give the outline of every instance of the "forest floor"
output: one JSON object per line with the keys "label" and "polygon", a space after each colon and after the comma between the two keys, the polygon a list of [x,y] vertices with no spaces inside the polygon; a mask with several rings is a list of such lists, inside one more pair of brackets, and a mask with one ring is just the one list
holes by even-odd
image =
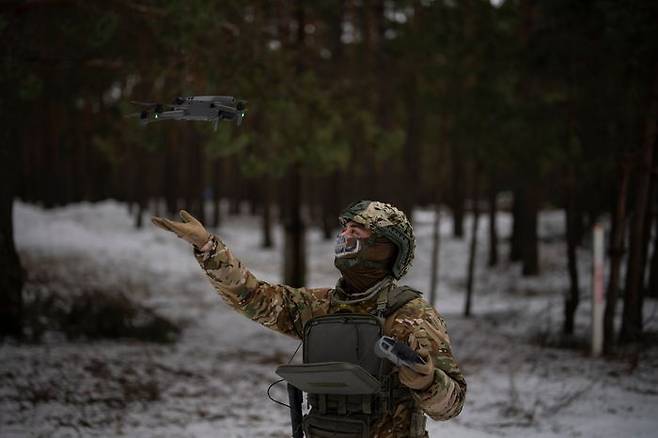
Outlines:
{"label": "forest floor", "polygon": [[[265,391],[276,379],[275,366],[288,361],[299,342],[261,327],[230,310],[214,293],[185,243],[149,225],[136,230],[124,204],[108,201],[96,204],[80,204],[49,210],[16,202],[14,212],[17,245],[27,274],[26,299],[55,314],[58,306],[101,293],[121,295],[175,322],[183,331],[175,342],[161,343],[125,338],[111,340],[69,339],[60,331],[45,330],[39,340],[29,343],[6,341],[0,345],[0,437],[290,437],[288,409],[269,401]],[[518,265],[504,262],[494,269],[486,268],[486,219],[480,223],[473,317],[462,317],[468,241],[451,238],[447,219],[442,225],[438,296],[435,305],[447,322],[455,355],[461,364],[469,386],[465,407],[461,415],[449,422],[428,422],[431,436],[476,437],[654,437],[658,426],[658,364],[656,300],[645,301],[647,344],[611,359],[595,359],[586,354],[590,327],[589,254],[585,247],[578,252],[583,299],[577,313],[575,337],[567,341],[560,340],[564,294],[568,287],[563,217],[560,212],[546,212],[541,215],[541,276],[523,279]],[[259,278],[276,283],[281,277],[281,229],[275,229],[276,248],[261,249],[259,219],[243,215],[228,218],[216,232]],[[313,229],[308,235],[309,286],[333,286],[337,277],[332,258],[332,245]],[[423,291],[429,285],[432,212],[416,211],[417,259],[405,282]],[[502,213],[498,220],[501,236],[509,236],[510,217]],[[272,397],[286,402],[285,385],[274,386]],[[506,259],[507,244],[501,243],[501,258]],[[60,301],[45,299],[53,293]]]}

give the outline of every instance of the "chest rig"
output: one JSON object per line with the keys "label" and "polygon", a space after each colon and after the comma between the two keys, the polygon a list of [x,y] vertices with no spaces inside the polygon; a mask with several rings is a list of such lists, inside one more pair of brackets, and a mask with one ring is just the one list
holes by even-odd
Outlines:
{"label": "chest rig", "polygon": [[[373,425],[392,412],[399,403],[413,404],[411,392],[400,384],[390,362],[377,356],[374,351],[375,343],[383,334],[384,320],[408,302],[418,297],[420,293],[408,287],[392,285],[378,292],[376,309],[370,313],[350,313],[349,306],[339,304],[336,313],[315,317],[304,325],[303,354],[303,365],[282,365],[275,372],[288,381],[293,427],[293,437],[302,437],[302,431],[307,438],[369,438]],[[424,424],[419,428],[419,418],[413,418],[409,437],[424,436]],[[301,418],[301,391],[305,393],[310,411]],[[414,415],[425,420],[421,412]]]}

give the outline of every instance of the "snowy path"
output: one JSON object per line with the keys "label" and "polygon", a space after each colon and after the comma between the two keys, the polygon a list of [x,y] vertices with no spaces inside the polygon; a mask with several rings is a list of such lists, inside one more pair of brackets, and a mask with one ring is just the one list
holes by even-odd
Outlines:
{"label": "snowy path", "polygon": [[[34,271],[68,280],[71,288],[101,284],[121,290],[186,325],[182,338],[171,346],[132,341],[71,342],[54,335],[37,345],[0,345],[0,437],[134,436],[138,437],[289,437],[288,410],[269,401],[264,391],[276,378],[273,368],[287,360],[298,345],[295,340],[273,333],[230,311],[213,292],[184,243],[155,229],[134,230],[122,204],[106,202],[93,205],[84,204],[48,211],[18,203],[15,209],[16,240],[25,264]],[[637,362],[593,360],[577,350],[542,348],[537,340],[558,333],[562,310],[561,295],[566,286],[563,246],[546,242],[542,247],[542,275],[534,280],[521,279],[516,266],[504,266],[492,273],[480,266],[472,320],[461,318],[467,242],[450,239],[446,223],[441,256],[441,281],[437,307],[447,320],[455,352],[464,369],[469,386],[466,406],[460,417],[445,423],[429,422],[431,436],[479,437],[491,436],[536,437],[653,437],[658,426],[658,351],[654,348],[642,354]],[[258,222],[251,217],[229,219],[218,232],[260,279],[278,281],[280,249],[262,251],[259,246]],[[332,285],[337,275],[332,265],[330,243],[323,242],[315,231],[309,234],[310,286]],[[426,290],[429,266],[431,213],[420,211],[417,216],[418,259],[407,283]],[[542,232],[547,235],[561,232],[561,215],[550,213],[542,216]],[[577,329],[583,338],[588,328],[588,305],[586,296],[578,314]],[[275,398],[285,400],[284,386],[280,384],[271,391]],[[588,269],[587,253],[581,253],[583,281]],[[500,216],[502,234],[507,234],[510,218]],[[486,244],[480,244],[480,265],[485,258]],[[645,303],[649,314],[656,302]],[[479,228],[485,238],[486,223]]]}

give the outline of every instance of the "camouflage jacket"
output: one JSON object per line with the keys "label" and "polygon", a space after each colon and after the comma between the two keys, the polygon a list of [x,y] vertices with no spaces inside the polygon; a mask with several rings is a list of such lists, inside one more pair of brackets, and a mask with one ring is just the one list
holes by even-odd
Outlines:
{"label": "camouflage jacket", "polygon": [[[338,289],[320,288],[295,288],[285,285],[270,284],[257,279],[231,252],[216,236],[211,249],[205,253],[195,252],[195,256],[215,289],[228,305],[247,317],[273,330],[298,338],[302,337],[304,324],[314,317],[346,310],[355,313],[373,313],[376,308],[376,298],[349,306],[335,302]],[[435,365],[434,382],[428,389],[421,391],[410,390],[414,399],[423,412],[435,420],[447,420],[459,414],[463,406],[466,392],[466,381],[452,353],[445,323],[433,307],[420,297],[412,300],[387,317],[384,324],[384,333],[418,349],[422,348],[429,352]],[[373,437],[408,437],[411,419],[411,406],[399,404],[391,415],[385,416],[374,428]]]}

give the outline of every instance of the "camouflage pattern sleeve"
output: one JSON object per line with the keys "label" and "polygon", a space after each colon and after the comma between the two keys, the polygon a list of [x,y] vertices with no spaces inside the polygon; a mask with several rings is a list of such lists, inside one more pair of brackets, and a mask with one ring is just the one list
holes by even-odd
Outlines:
{"label": "camouflage pattern sleeve", "polygon": [[436,311],[424,300],[420,298],[412,300],[386,320],[385,331],[390,335],[401,341],[405,342],[417,351],[424,350],[428,352],[435,366],[433,383],[426,389],[421,391],[411,390],[412,394],[423,411],[434,420],[447,420],[456,416],[461,412],[465,399],[467,385],[459,366],[453,356],[445,323]]}
{"label": "camouflage pattern sleeve", "polygon": [[221,240],[213,236],[213,241],[211,249],[204,253],[195,250],[195,257],[208,277],[210,282],[217,292],[229,306],[249,318],[269,328],[288,335],[299,338],[303,337],[303,327],[306,321],[316,316],[326,314],[329,307],[329,289],[294,288],[286,285],[273,285],[257,279],[232,253]]}

